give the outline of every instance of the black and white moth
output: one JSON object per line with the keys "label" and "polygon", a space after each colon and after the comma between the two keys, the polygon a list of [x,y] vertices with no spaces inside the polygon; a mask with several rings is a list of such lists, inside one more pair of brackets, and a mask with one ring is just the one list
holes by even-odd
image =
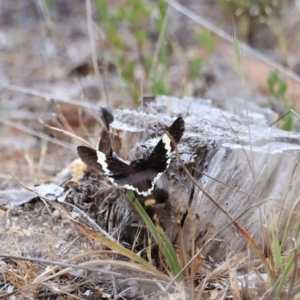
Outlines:
{"label": "black and white moth", "polygon": [[[174,151],[171,140],[166,132],[155,147],[150,155],[147,159],[141,159],[130,161],[125,161],[111,155],[107,155],[100,151],[84,146],[77,147],[77,151],[79,156],[84,163],[90,167],[104,173],[113,184],[133,191],[142,196],[147,196],[151,194],[157,181],[170,165],[171,157],[171,152]],[[184,120],[179,116],[168,129],[168,133],[172,136],[176,144],[179,143],[184,131]]]}

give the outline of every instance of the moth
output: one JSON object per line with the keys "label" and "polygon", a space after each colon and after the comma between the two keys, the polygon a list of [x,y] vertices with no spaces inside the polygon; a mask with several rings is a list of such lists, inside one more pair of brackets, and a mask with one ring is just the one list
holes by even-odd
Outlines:
{"label": "moth", "polygon": [[[169,167],[171,159],[171,154],[174,149],[169,135],[166,132],[159,141],[147,159],[139,159],[131,161],[125,161],[115,156],[106,154],[101,151],[84,146],[77,147],[77,153],[83,162],[90,167],[104,173],[113,184],[133,191],[138,194],[146,197],[152,193],[157,181],[167,169]],[[174,140],[176,144],[178,144],[184,132],[185,127],[184,120],[180,117],[178,117],[167,130]]]}

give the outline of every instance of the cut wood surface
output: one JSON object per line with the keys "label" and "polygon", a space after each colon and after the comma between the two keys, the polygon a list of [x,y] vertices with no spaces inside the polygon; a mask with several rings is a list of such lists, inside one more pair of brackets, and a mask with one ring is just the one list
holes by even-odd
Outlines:
{"label": "cut wood surface", "polygon": [[[299,192],[300,181],[299,170],[300,134],[269,127],[267,123],[266,110],[258,108],[254,111],[240,110],[239,116],[228,113],[213,107],[211,101],[198,99],[186,98],[180,99],[162,96],[156,98],[153,102],[145,103],[139,111],[119,110],[115,112],[115,120],[111,125],[114,138],[114,149],[122,158],[127,159],[139,158],[145,149],[142,144],[150,147],[154,146],[163,132],[159,124],[169,126],[174,118],[180,115],[185,119],[186,129],[181,141],[178,146],[182,161],[188,168],[195,179],[207,193],[232,215],[253,237],[259,245],[263,245],[265,239],[263,234],[267,225],[271,232],[271,214],[273,214],[279,227],[279,235],[282,236],[290,213],[292,217],[288,231],[288,236],[292,237],[297,223],[299,207],[294,205]],[[202,255],[208,254],[216,259],[220,259],[226,255],[226,244],[219,240],[224,240],[232,250],[237,252],[246,250],[247,244],[230,220],[188,179],[174,156],[170,167],[167,172],[172,193],[171,199],[175,212],[184,211],[188,202],[190,214],[184,219],[183,231],[187,247],[190,251],[193,237],[199,248],[210,239],[214,237],[203,249]]]}

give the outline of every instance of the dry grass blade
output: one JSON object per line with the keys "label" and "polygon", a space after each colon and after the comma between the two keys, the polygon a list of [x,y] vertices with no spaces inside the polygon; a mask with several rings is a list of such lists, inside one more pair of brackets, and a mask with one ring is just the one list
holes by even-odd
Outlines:
{"label": "dry grass blade", "polygon": [[293,252],[294,256],[294,260],[293,271],[290,281],[288,290],[287,294],[285,298],[287,300],[292,299],[292,294],[295,289],[295,284],[297,276],[298,260],[297,244],[295,239],[293,237],[292,239],[294,247]]}
{"label": "dry grass blade", "polygon": [[7,84],[4,84],[0,83],[0,87],[13,91],[27,94],[37,96],[48,101],[51,99],[55,99],[55,101],[76,105],[80,107],[82,107],[93,110],[97,110],[96,106],[86,101],[80,101],[63,97],[58,97],[60,96],[50,94],[48,93],[36,91],[36,90],[19,86]]}
{"label": "dry grass blade", "polygon": [[291,113],[298,117],[300,120],[300,115],[294,110],[293,109],[289,109],[288,111],[279,117],[273,122],[269,124],[270,127],[274,126],[277,123],[282,119]]}
{"label": "dry grass blade", "polygon": [[[179,222],[177,222],[178,238],[179,247],[180,253],[179,251],[179,256],[181,260],[181,265],[184,266],[187,264],[186,254],[184,242],[182,231],[181,227]],[[186,270],[185,268],[184,272],[185,278],[189,278],[190,276],[190,275],[187,268]],[[190,277],[193,278],[193,276]]]}
{"label": "dry grass blade", "polygon": [[263,264],[273,283],[275,280],[275,275],[271,269],[266,258],[264,254],[258,245],[245,229],[237,222],[236,221],[237,218],[235,219],[215,200],[197,183],[186,167],[183,163],[180,157],[180,155],[176,144],[172,136],[171,136],[166,132],[171,140],[174,148],[174,151],[179,162],[180,162],[181,166],[185,173],[195,186],[200,189],[203,194],[224,214],[227,216],[227,217],[238,230],[241,234],[247,241],[255,251],[262,261]]}
{"label": "dry grass blade", "polygon": [[86,235],[87,237],[92,238],[100,242],[116,252],[129,258],[130,259],[132,259],[146,267],[154,270],[153,266],[149,263],[133,252],[127,249],[121,245],[117,243],[110,240],[96,232],[88,228],[82,224],[74,220],[72,220],[73,224],[77,227],[77,229]]}
{"label": "dry grass blade", "polygon": [[151,78],[153,77],[155,73],[155,69],[157,65],[159,54],[159,53],[161,50],[162,46],[165,36],[167,26],[167,22],[169,18],[169,6],[164,17],[162,28],[159,33],[159,37],[157,42],[156,44],[155,51],[153,56],[153,60],[151,66],[151,68],[149,72],[149,78]]}
{"label": "dry grass blade", "polygon": [[[122,277],[124,277],[122,274],[104,269],[102,270],[98,268],[95,268],[87,266],[91,263],[94,264],[99,264],[99,261],[94,261],[81,264],[72,264],[58,261],[54,261],[46,259],[36,258],[25,257],[5,254],[0,254],[0,257],[17,260],[27,261],[45,264],[47,265],[62,266],[60,267],[70,268],[74,269],[91,271],[104,274]],[[48,273],[52,273],[52,271],[50,272]],[[45,275],[44,273],[43,276]]]}
{"label": "dry grass blade", "polygon": [[109,103],[108,98],[107,90],[105,84],[105,82],[100,73],[99,69],[97,56],[96,41],[94,33],[92,15],[92,9],[91,0],[86,0],[86,8],[87,16],[88,30],[89,34],[90,46],[92,54],[93,65],[95,73],[98,83],[100,86],[100,90],[104,91],[104,99],[106,103]]}
{"label": "dry grass blade", "polygon": [[[35,193],[35,194],[41,198],[47,203],[53,206],[70,219],[73,223],[80,231],[84,232],[85,236],[98,240],[103,244],[114,250],[120,255],[126,256],[134,261],[133,263],[116,260],[109,261],[108,259],[102,261],[94,260],[79,264],[72,264],[65,262],[59,262],[47,260],[30,258],[30,261],[46,264],[52,264],[52,265],[65,267],[66,269],[59,271],[50,269],[44,272],[28,284],[17,291],[19,293],[25,293],[30,290],[31,291],[36,289],[38,285],[42,284],[45,285],[49,281],[69,273],[74,268],[101,273],[102,270],[92,268],[99,265],[107,267],[107,265],[118,266],[118,268],[130,268],[132,271],[141,272],[155,278],[149,282],[161,281],[164,285],[170,281],[170,277],[166,276],[159,272],[149,263],[143,260],[141,257],[126,249],[122,246],[104,237],[74,220],[65,212],[61,205],[52,201]],[[26,260],[28,259],[20,256],[3,255],[3,257],[14,259]],[[109,272],[111,271],[102,273],[111,276],[122,277],[122,274],[115,272]],[[50,290],[54,288],[55,293],[62,294],[66,294],[66,290],[59,290],[50,285]],[[20,183],[24,188],[34,193],[33,191]],[[143,281],[144,279],[139,278],[138,281]],[[80,259],[79,255],[76,259]],[[76,260],[75,256],[72,260]],[[161,291],[164,291],[163,287]]]}
{"label": "dry grass blade", "polygon": [[[116,278],[120,279],[124,283],[127,281],[136,281],[148,283],[160,283],[162,292],[164,289],[161,284],[165,284],[169,281],[169,277],[166,276],[153,270],[148,270],[139,265],[138,264],[124,261],[110,260],[105,259],[101,260],[97,260],[95,259],[90,261],[77,264],[73,264],[43,259],[31,258],[27,258],[18,256],[2,255],[0,257],[4,257],[10,259],[25,261],[29,261],[49,265],[54,265],[54,268],[47,268],[38,276],[33,276],[36,277],[25,285],[23,283],[19,289],[10,294],[4,296],[6,297],[16,293],[16,292],[25,293],[28,291],[33,291],[36,286],[43,285],[47,285],[52,280],[61,276],[69,274],[73,270],[83,270],[96,273],[97,276],[106,275],[113,277],[112,282]],[[67,289],[61,290],[51,284],[48,287],[56,293],[63,294],[68,294]],[[128,278],[128,274],[127,269],[131,274],[135,274],[138,272],[142,273],[145,277],[132,277]],[[107,268],[109,266],[123,271],[118,272],[108,271]],[[65,267],[61,270],[58,270],[56,266]],[[74,287],[78,287],[76,283]],[[15,276],[13,272],[12,276]],[[84,285],[84,282],[80,283]]]}
{"label": "dry grass blade", "polygon": [[[72,221],[76,222],[65,210],[61,205],[44,197],[38,193],[28,187],[22,183],[15,177],[11,174],[11,175],[25,190],[29,191],[39,197],[45,204],[48,210],[49,210],[47,203],[54,207],[62,213],[62,215],[63,215],[68,218]],[[98,226],[96,226],[104,236],[114,242],[116,242],[109,234]],[[72,208],[76,209],[79,214],[83,214],[82,213],[79,209],[75,207],[70,204],[67,205],[74,207]],[[88,218],[89,219],[87,215],[86,218]],[[50,211],[49,214],[51,215]],[[93,225],[95,225],[94,222]]]}
{"label": "dry grass blade", "polygon": [[41,147],[39,159],[37,170],[38,177],[40,176],[41,170],[43,166],[44,162],[46,158],[46,155],[48,147],[48,141],[44,140],[42,140],[41,143]]}
{"label": "dry grass blade", "polygon": [[[233,298],[234,299],[238,300],[242,300],[241,295],[239,289],[237,273],[237,270],[240,265],[240,261],[236,261],[239,259],[237,257],[233,257],[235,258],[230,259],[232,266],[229,266],[229,271],[230,285]],[[246,258],[242,257],[242,261],[246,260],[244,259]]]}
{"label": "dry grass blade", "polygon": [[69,149],[74,149],[74,146],[65,142],[52,138],[47,135],[33,130],[20,124],[19,124],[6,120],[0,118],[0,122],[7,125],[18,129],[31,135],[53,143]]}
{"label": "dry grass blade", "polygon": [[[251,161],[247,154],[245,148],[244,148],[242,143],[240,143],[244,154],[250,168],[253,179],[256,183],[256,180],[254,166],[252,155],[252,151],[251,134],[249,129],[249,125],[248,127],[249,141],[250,147],[250,151]],[[239,142],[240,142],[240,140],[238,136],[228,120],[222,112],[221,113],[222,115],[225,120],[230,128],[233,134],[235,135]],[[248,110],[247,111],[248,113]]]}
{"label": "dry grass blade", "polygon": [[246,259],[244,255],[245,254],[239,253],[237,254],[233,254],[233,257],[228,260],[219,266],[212,272],[207,276],[207,280],[210,281],[215,280],[213,279],[219,278],[226,275],[230,274],[230,269],[233,268],[238,268],[244,263]]}
{"label": "dry grass blade", "polygon": [[[197,172],[198,172],[203,175],[223,185],[228,187],[234,191],[235,191],[242,194],[249,196],[251,198],[258,200],[262,200],[260,197],[253,195],[243,191],[239,188],[233,186],[218,179],[217,179],[202,171],[200,171],[196,169],[193,169]],[[271,197],[270,198],[262,199],[264,200],[262,201],[276,200],[279,198]]]}
{"label": "dry grass blade", "polygon": [[111,249],[122,255],[126,256],[131,259],[136,261],[149,268],[154,270],[154,269],[151,264],[147,262],[139,256],[137,255],[133,252],[127,249],[115,241],[104,231],[101,232],[103,233],[99,233],[89,228],[73,219],[70,215],[66,213],[62,207],[58,204],[43,197],[42,198],[61,212],[68,218],[69,218],[76,227],[88,237],[92,238],[99,241]]}
{"label": "dry grass blade", "polygon": [[84,143],[88,145],[89,147],[93,148],[93,146],[82,138],[72,133],[56,127],[50,126],[45,124],[45,128],[46,127],[50,129],[55,131],[60,132],[75,139],[79,140]]}
{"label": "dry grass blade", "polygon": [[[224,31],[214,25],[192,11],[188,9],[179,3],[175,1],[171,0],[165,0],[168,4],[178,11],[185,15],[189,18],[207,29],[213,33],[224,41],[231,45],[233,44],[233,40],[232,36],[228,34]],[[299,83],[300,83],[300,77],[296,73],[289,70],[285,68],[281,65],[272,60],[268,57],[255,50],[246,44],[241,42],[239,42],[245,52],[253,56],[257,59],[267,64],[274,69],[291,78]]]}
{"label": "dry grass blade", "polygon": [[[93,220],[85,213],[73,204],[69,203],[66,202],[65,205],[72,207],[73,211],[77,213],[85,219],[88,223],[93,229],[94,231],[99,232],[109,239],[114,242],[117,242],[116,239],[115,239],[104,230]],[[55,202],[53,206],[68,218],[71,218],[71,221],[75,220],[68,215],[65,211],[59,204],[56,207],[55,204],[56,204]],[[51,202],[52,204],[54,203],[52,202]]]}

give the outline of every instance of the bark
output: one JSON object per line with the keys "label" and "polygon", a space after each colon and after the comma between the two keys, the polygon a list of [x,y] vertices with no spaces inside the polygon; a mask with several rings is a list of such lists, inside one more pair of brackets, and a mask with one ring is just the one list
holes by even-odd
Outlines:
{"label": "bark", "polygon": [[[265,225],[271,233],[271,216],[274,216],[280,239],[287,226],[288,237],[293,237],[297,225],[299,205],[296,205],[300,184],[299,167],[300,137],[298,133],[288,132],[268,126],[267,121],[272,111],[252,106],[250,112],[240,104],[237,116],[213,107],[210,101],[188,98],[180,99],[162,96],[143,104],[139,111],[121,110],[116,111],[115,120],[111,125],[113,136],[114,151],[124,159],[132,159],[145,156],[156,143],[163,133],[161,125],[169,126],[175,118],[180,115],[184,118],[186,130],[178,146],[182,160],[198,183],[222,206],[239,222],[260,245],[266,247]],[[171,208],[182,224],[187,250],[191,250],[193,239],[199,249],[205,244],[202,254],[212,256],[216,259],[224,258],[228,246],[236,252],[246,250],[247,243],[231,222],[187,177],[174,155],[170,168],[165,172],[170,182]],[[189,214],[184,215],[188,207]],[[212,236],[216,238],[208,243]],[[290,214],[292,219],[287,223]],[[174,222],[169,226],[175,226]]]}

